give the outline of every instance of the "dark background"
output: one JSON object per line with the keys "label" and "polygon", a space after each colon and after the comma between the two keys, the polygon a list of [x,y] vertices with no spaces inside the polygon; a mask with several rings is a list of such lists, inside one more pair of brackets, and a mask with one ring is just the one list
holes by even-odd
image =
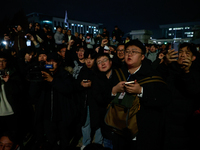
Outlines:
{"label": "dark background", "polygon": [[158,29],[160,24],[165,24],[185,22],[192,21],[200,21],[200,0],[181,1],[175,0],[161,0],[163,1],[155,0],[93,0],[67,0],[63,1],[59,0],[15,0],[17,1],[9,0],[1,1],[1,6],[0,11],[1,15],[0,20],[6,17],[11,19],[19,10],[23,10],[25,14],[33,12],[37,12],[55,16],[60,17],[65,17],[65,10],[69,11],[68,12],[68,19],[76,20],[85,21],[96,23],[103,23],[110,33],[113,29],[116,24],[124,33],[129,32],[132,30],[141,29]]}

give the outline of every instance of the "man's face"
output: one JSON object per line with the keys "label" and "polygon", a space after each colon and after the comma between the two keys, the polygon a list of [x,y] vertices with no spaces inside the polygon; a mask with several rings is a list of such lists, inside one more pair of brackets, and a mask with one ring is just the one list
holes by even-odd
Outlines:
{"label": "man's face", "polygon": [[112,61],[110,61],[108,57],[104,56],[101,57],[96,60],[97,66],[99,70],[99,71],[103,72],[107,72],[109,69],[110,71],[110,69],[112,65]]}
{"label": "man's face", "polygon": [[38,23],[35,24],[35,29],[38,30],[40,29],[40,27]]}
{"label": "man's face", "polygon": [[150,50],[153,54],[156,50],[155,46],[153,44],[150,49]]}
{"label": "man's face", "polygon": [[53,60],[49,60],[48,62],[47,60],[47,64],[53,65],[53,69],[50,69],[48,70],[52,72],[55,71],[57,68],[58,63],[57,62]]}
{"label": "man's face", "polygon": [[125,61],[128,66],[133,67],[139,67],[141,65],[142,61],[144,58],[145,57],[143,53],[142,55],[142,51],[139,47],[132,45],[133,46],[128,46],[125,51]]}
{"label": "man's face", "polygon": [[71,35],[71,30],[68,30],[67,33],[67,35]]}
{"label": "man's face", "polygon": [[65,58],[66,48],[62,48],[60,51],[60,54],[63,59]]}
{"label": "man's face", "polygon": [[85,59],[85,63],[87,67],[88,69],[89,67],[89,69],[93,67],[94,63],[94,59],[91,58],[91,55],[89,55],[88,58]]}
{"label": "man's face", "polygon": [[4,58],[0,58],[0,70],[2,70],[6,68],[7,64],[7,60]]}
{"label": "man's face", "polygon": [[85,50],[82,48],[80,48],[78,52],[76,52],[79,59],[84,59],[84,54]]}
{"label": "man's face", "polygon": [[26,53],[25,56],[25,62],[30,62],[32,58],[32,54]]}
{"label": "man's face", "polygon": [[40,54],[38,58],[39,63],[41,61],[46,61],[47,57],[47,55],[45,54]]}
{"label": "man's face", "polygon": [[117,48],[117,57],[122,60],[124,59],[124,50],[125,46],[123,45],[119,45]]}
{"label": "man's face", "polygon": [[17,31],[21,31],[22,29],[22,28],[19,24],[17,27]]}
{"label": "man's face", "polygon": [[182,65],[184,61],[184,60],[189,59],[192,61],[194,61],[196,58],[192,53],[187,47],[183,47],[183,48],[179,50],[178,57],[178,61],[177,59],[178,64]]}
{"label": "man's face", "polygon": [[58,27],[60,28],[57,28],[57,31],[60,32],[62,31],[62,28]]}
{"label": "man's face", "polygon": [[0,150],[11,150],[13,146],[13,142],[11,141],[10,140],[7,136],[3,136],[2,138],[1,136],[0,143]]}

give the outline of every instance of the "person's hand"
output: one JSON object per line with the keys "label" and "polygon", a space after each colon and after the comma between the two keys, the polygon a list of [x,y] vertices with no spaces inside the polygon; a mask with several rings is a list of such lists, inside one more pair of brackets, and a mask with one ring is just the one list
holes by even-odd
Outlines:
{"label": "person's hand", "polygon": [[137,81],[136,79],[134,82],[134,84],[129,84],[125,85],[125,91],[129,93],[137,94],[141,94],[142,88],[138,82]]}
{"label": "person's hand", "polygon": [[120,82],[115,86],[112,88],[112,94],[114,95],[118,93],[119,91],[120,93],[124,92],[125,82],[126,81],[122,81]]}
{"label": "person's hand", "polygon": [[160,53],[158,57],[159,59],[163,59],[165,55],[162,53]]}
{"label": "person's hand", "polygon": [[103,46],[107,45],[108,41],[107,39],[102,39],[101,46],[101,47],[105,47]]}
{"label": "person's hand", "polygon": [[6,74],[2,76],[3,80],[6,82],[8,82],[9,78],[9,76],[10,75]]}
{"label": "person's hand", "polygon": [[19,32],[14,28],[12,29],[16,32]]}
{"label": "person's hand", "polygon": [[91,87],[91,81],[89,80],[86,81],[88,82],[81,81],[81,85],[86,88]]}
{"label": "person's hand", "polygon": [[44,71],[41,71],[42,75],[43,78],[44,76],[44,80],[49,81],[47,82],[52,82],[53,81],[53,77],[48,73]]}
{"label": "person's hand", "polygon": [[101,47],[96,47],[95,51],[98,53],[100,48]]}
{"label": "person's hand", "polygon": [[69,42],[69,46],[72,46],[74,44],[74,40],[70,40]]}
{"label": "person's hand", "polygon": [[183,69],[185,73],[189,73],[191,65],[192,65],[192,59],[190,57],[186,57],[183,61],[181,69]]}
{"label": "person's hand", "polygon": [[165,64],[168,64],[172,62],[177,61],[178,55],[178,51],[175,51],[174,49],[172,50],[168,50],[168,53],[166,55]]}
{"label": "person's hand", "polygon": [[35,40],[33,36],[29,33],[25,35],[28,37],[29,37],[30,40],[33,41]]}

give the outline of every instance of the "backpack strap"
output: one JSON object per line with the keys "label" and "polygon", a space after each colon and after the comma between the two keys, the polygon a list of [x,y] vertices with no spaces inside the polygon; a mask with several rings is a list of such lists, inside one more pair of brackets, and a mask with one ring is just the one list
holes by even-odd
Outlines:
{"label": "backpack strap", "polygon": [[151,76],[153,77],[148,77],[138,81],[139,84],[142,85],[147,83],[156,82],[161,82],[165,84],[167,83],[165,82],[164,82],[162,78],[159,76]]}
{"label": "backpack strap", "polygon": [[[123,81],[127,81],[126,80],[125,76],[122,70],[120,69],[122,68],[117,68],[119,69],[114,69],[117,75],[120,82]],[[119,70],[119,71],[118,72],[118,70]],[[123,79],[124,80],[122,80],[122,79]]]}

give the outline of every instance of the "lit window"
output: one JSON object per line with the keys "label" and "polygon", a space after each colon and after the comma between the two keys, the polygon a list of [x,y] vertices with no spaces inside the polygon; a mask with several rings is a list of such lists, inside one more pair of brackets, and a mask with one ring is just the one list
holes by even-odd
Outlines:
{"label": "lit window", "polygon": [[169,30],[172,30],[172,28],[169,28]]}
{"label": "lit window", "polygon": [[178,28],[173,28],[173,30],[183,30],[183,27],[176,27]]}
{"label": "lit window", "polygon": [[193,37],[193,35],[187,35],[187,37]]}
{"label": "lit window", "polygon": [[93,33],[96,34],[96,32]]}
{"label": "lit window", "polygon": [[56,27],[54,27],[54,30],[56,30]]}
{"label": "lit window", "polygon": [[71,25],[72,26],[74,26],[73,22]]}
{"label": "lit window", "polygon": [[185,34],[193,34],[195,32],[185,32]]}
{"label": "lit window", "polygon": [[91,26],[88,27],[91,28]]}
{"label": "lit window", "polygon": [[83,27],[83,25],[80,26]]}
{"label": "lit window", "polygon": [[78,26],[79,28],[80,24],[78,24]]}
{"label": "lit window", "polygon": [[86,31],[86,33],[89,33],[89,31]]}
{"label": "lit window", "polygon": [[169,33],[168,36],[171,36],[173,34]]}
{"label": "lit window", "polygon": [[94,29],[96,29],[96,27],[94,25]]}
{"label": "lit window", "polygon": [[185,27],[185,29],[190,29],[190,27]]}

